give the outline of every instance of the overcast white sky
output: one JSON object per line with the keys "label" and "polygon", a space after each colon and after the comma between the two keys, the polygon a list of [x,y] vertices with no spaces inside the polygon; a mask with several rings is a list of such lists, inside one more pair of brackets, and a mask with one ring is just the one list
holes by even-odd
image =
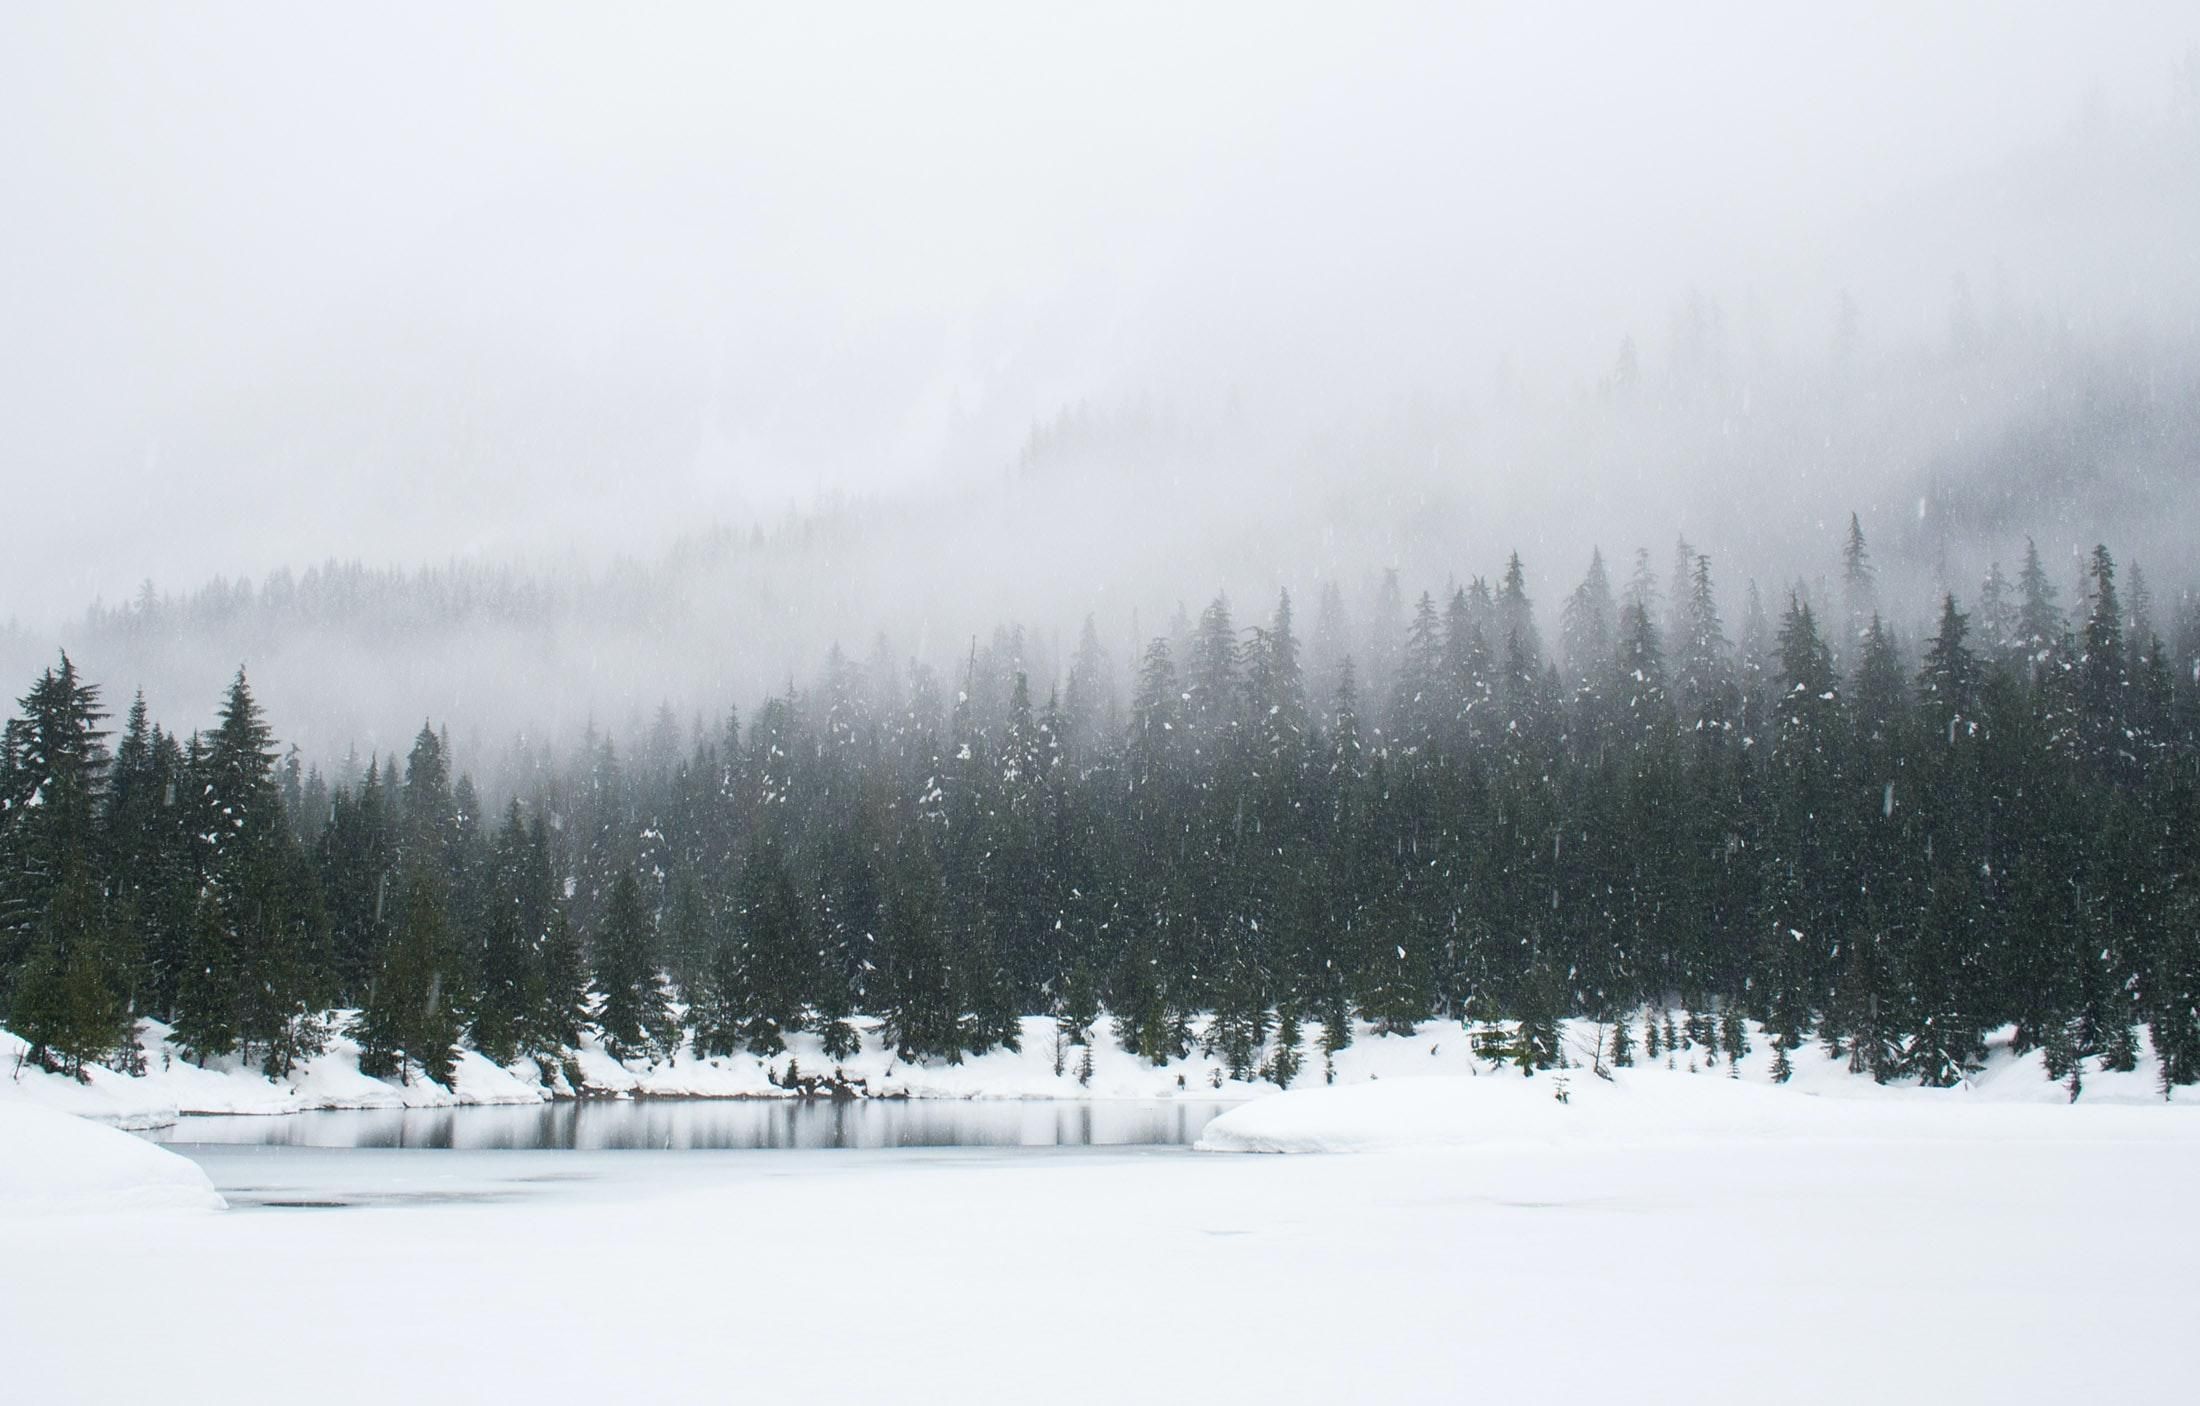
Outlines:
{"label": "overcast white sky", "polygon": [[1260,385],[1315,404],[1484,384],[1500,352],[1534,366],[1599,365],[1628,331],[1658,328],[1681,289],[1758,290],[1800,322],[1828,315],[1831,288],[1873,283],[1852,236],[1892,202],[2069,127],[2086,104],[2160,103],[2178,58],[2200,44],[2200,5],[2184,4],[1573,6],[648,7],[8,5],[0,11],[0,468],[12,519],[0,565],[0,618],[50,619],[151,577],[168,586],[337,555],[406,563],[462,553],[645,547],[686,526],[824,492],[892,487],[1006,461],[1030,421],[1080,397]]}

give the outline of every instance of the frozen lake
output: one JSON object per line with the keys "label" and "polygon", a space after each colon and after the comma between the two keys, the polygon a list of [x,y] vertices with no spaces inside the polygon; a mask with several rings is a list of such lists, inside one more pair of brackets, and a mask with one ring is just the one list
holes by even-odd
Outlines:
{"label": "frozen lake", "polygon": [[[2188,1207],[2200,1141],[2186,1112],[1779,1094],[1804,1126],[1629,1131],[1608,1118],[1565,1143],[1520,1138],[1474,1147],[1341,1155],[1241,1156],[1163,1145],[1010,1145],[1001,1129],[1053,1129],[1182,1110],[1188,1127],[1211,1110],[1176,1104],[875,1104],[843,1113],[880,1130],[907,1117],[996,1120],[988,1145],[711,1150],[692,1141],[717,1119],[831,1125],[832,1105],[638,1103],[450,1113],[452,1148],[171,1143],[206,1169],[231,1212],[30,1217],[0,1225],[0,1297],[0,1344],[11,1401],[129,1400],[154,1371],[167,1399],[359,1403],[734,1394],[744,1399],[867,1390],[901,1401],[1117,1401],[1137,1383],[1168,1383],[1163,1395],[1266,1403],[1455,1397],[1461,1380],[1492,1396],[1594,1399],[1622,1381],[1643,1396],[1779,1397],[1793,1403],[1901,1400],[2184,1399],[2200,1234]],[[530,1148],[463,1143],[504,1121],[546,1113],[574,1118],[575,1146]],[[384,1114],[253,1119],[261,1133],[398,1119]],[[638,1132],[625,1148],[579,1144],[580,1130],[607,1113]],[[689,1150],[651,1150],[638,1131],[685,1128]]]}
{"label": "frozen lake", "polygon": [[693,1150],[1082,1147],[1189,1144],[1231,1103],[1217,1100],[1151,1099],[1075,1101],[1029,1100],[828,1100],[621,1099],[435,1109],[333,1110],[270,1116],[193,1115],[154,1133],[154,1139],[177,1148],[244,1145],[331,1148],[498,1150]]}

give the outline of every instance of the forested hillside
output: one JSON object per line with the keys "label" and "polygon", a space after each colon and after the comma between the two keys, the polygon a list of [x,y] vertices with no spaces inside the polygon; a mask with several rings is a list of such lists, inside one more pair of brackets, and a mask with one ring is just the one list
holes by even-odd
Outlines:
{"label": "forested hillside", "polygon": [[240,672],[211,731],[166,730],[139,700],[119,709],[65,657],[30,684],[0,751],[0,1012],[50,1066],[117,1059],[138,1016],[171,1021],[186,1048],[289,1065],[346,1009],[374,1071],[442,1075],[462,1040],[500,1061],[562,1051],[592,1027],[612,1052],[769,1050],[802,1027],[845,1049],[857,1012],[878,1018],[907,1057],[952,1059],[1015,1039],[1019,1014],[1052,1012],[1078,1034],[1104,1015],[1146,1057],[1180,1054],[1194,1025],[1240,1075],[1267,1068],[1270,1035],[1319,1024],[1332,1044],[1350,1039],[1353,1014],[1399,1030],[1433,1019],[1504,1023],[1509,1057],[1549,1060],[1563,1015],[1611,1020],[1614,1063],[1688,1033],[1715,1046],[1761,1020],[1783,1054],[1814,1038],[1875,1078],[1954,1082],[2005,1024],[2079,1095],[2087,1067],[2129,1068],[2146,1025],[2171,1083],[2200,1079],[2200,615],[2188,598],[2169,611],[2100,547],[2067,605],[2035,552],[1941,609],[1931,637],[1903,642],[1886,626],[1868,545],[1852,520],[1836,588],[1748,598],[1730,627],[1707,558],[1681,545],[1664,584],[1643,553],[1621,583],[1599,558],[1557,611],[1537,611],[1517,555],[1499,575],[1407,601],[1393,578],[1372,618],[1350,626],[1331,587],[1303,624],[1288,593],[1243,613],[1222,597],[1119,664],[1089,628],[1059,680],[1033,674],[1005,629],[954,676],[831,652],[822,675],[753,711],[684,723],[666,710],[642,738],[591,736],[568,756],[522,740],[503,763],[513,794],[486,798],[430,725],[403,756],[366,757],[330,776],[285,754]]}

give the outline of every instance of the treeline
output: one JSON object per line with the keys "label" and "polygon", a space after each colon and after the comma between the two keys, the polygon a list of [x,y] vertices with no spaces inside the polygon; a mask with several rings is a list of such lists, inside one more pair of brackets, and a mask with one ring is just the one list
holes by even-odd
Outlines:
{"label": "treeline", "polygon": [[1489,1045],[1531,1064],[1554,1060],[1561,1016],[1602,1019],[1614,1064],[1689,1035],[1732,1047],[1761,1021],[1782,1075],[1808,1039],[1872,1077],[1952,1083],[1983,1056],[1985,1033],[2009,1025],[2077,1095],[2087,1068],[2132,1069],[2148,1028],[2168,1087],[2200,1078],[2200,693],[2188,661],[2200,624],[2188,599],[2162,641],[2151,600],[2097,548],[2067,613],[2034,550],[2015,579],[1992,572],[1967,613],[1951,595],[1914,649],[1883,621],[1863,532],[1852,522],[1837,587],[1789,592],[1775,621],[1755,592],[1730,639],[1707,558],[1682,548],[1662,590],[1643,558],[1620,586],[1595,557],[1545,645],[1521,564],[1405,605],[1392,585],[1358,631],[1326,591],[1305,645],[1288,594],[1247,628],[1221,598],[1146,646],[1126,690],[1090,624],[1060,684],[1039,697],[1004,633],[945,687],[927,668],[830,656],[821,679],[707,727],[664,716],[628,758],[594,734],[566,759],[530,749],[520,794],[489,808],[428,726],[406,755],[324,776],[281,754],[240,672],[209,733],[171,733],[133,702],[119,726],[65,657],[32,684],[0,747],[0,1017],[56,1069],[131,1058],[137,1020],[157,1016],[199,1057],[240,1052],[280,1072],[326,1039],[323,1011],[347,1009],[371,1071],[446,1078],[462,1041],[498,1060],[557,1057],[591,1031],[622,1057],[781,1050],[786,1032],[813,1029],[844,1059],[865,1012],[904,1056],[956,1058],[1017,1040],[1019,1015],[1052,1012],[1078,1040],[1107,1012],[1126,1044],[1159,1063],[1202,1041],[1236,1073],[1289,1079],[1303,1028],[1338,1049],[1361,1018],[1395,1031],[1435,1017],[1485,1024]]}

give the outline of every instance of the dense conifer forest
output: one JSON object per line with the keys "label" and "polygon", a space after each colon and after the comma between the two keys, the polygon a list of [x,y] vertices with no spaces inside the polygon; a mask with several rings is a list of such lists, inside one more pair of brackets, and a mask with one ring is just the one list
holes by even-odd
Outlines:
{"label": "dense conifer forest", "polygon": [[403,756],[356,758],[327,774],[281,746],[240,670],[210,730],[172,730],[59,661],[29,683],[0,747],[0,1016],[51,1069],[130,1065],[138,1020],[158,1017],[199,1058],[238,1053],[280,1073],[348,1021],[371,1073],[445,1079],[462,1041],[497,1060],[554,1059],[591,1032],[622,1058],[780,1050],[786,1032],[809,1028],[842,1057],[868,1017],[907,1058],[953,1059],[1017,1040],[1020,1015],[1052,1013],[1077,1040],[1099,1020],[1156,1062],[1201,1041],[1238,1074],[1290,1079],[1299,1029],[1338,1048],[1362,1019],[1385,1031],[1456,1019],[1524,1065],[1556,1060],[1560,1017],[1596,1018],[1616,1065],[1687,1039],[1729,1049],[1759,1023],[1783,1073],[1807,1041],[1874,1079],[1955,1083],[2005,1025],[2078,1097],[2088,1068],[2132,1068],[2147,1029],[2168,1084],[2200,1081],[2200,609],[2162,606],[2101,547],[2059,586],[2035,549],[1898,636],[1855,520],[1832,584],[1748,592],[1730,622],[1709,559],[1680,543],[1669,566],[1597,558],[1555,611],[1530,601],[1523,564],[1409,598],[1394,575],[1350,618],[1340,591],[1183,613],[1133,661],[1112,660],[1090,623],[1060,680],[1030,677],[1016,631],[1002,629],[947,679],[882,647],[861,664],[834,649],[809,685],[708,721],[671,714],[621,747],[593,731],[570,753],[515,742],[498,796],[484,796],[430,723]]}

